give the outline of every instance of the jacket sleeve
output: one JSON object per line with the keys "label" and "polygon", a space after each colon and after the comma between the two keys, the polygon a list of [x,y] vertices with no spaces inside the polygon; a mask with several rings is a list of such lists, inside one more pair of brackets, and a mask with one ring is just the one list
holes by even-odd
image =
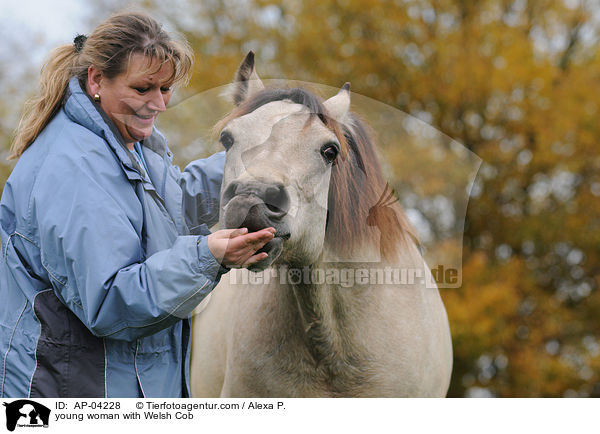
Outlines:
{"label": "jacket sleeve", "polygon": [[220,193],[224,170],[225,156],[225,152],[219,152],[206,159],[201,159],[191,162],[181,174],[179,181],[183,194],[183,210],[187,225],[191,230],[201,224],[205,224],[209,227],[213,225],[218,221],[219,215]]}
{"label": "jacket sleeve", "polygon": [[104,174],[101,179],[83,163],[56,161],[51,164],[53,170],[45,170],[36,183],[32,194],[30,215],[39,232],[41,259],[57,295],[96,336],[131,341],[157,332],[188,316],[194,308],[216,285],[225,270],[214,258],[208,248],[207,237],[178,236],[171,248],[156,253],[144,260],[142,254],[141,228],[136,228],[132,215],[139,214],[139,202],[126,180]]}

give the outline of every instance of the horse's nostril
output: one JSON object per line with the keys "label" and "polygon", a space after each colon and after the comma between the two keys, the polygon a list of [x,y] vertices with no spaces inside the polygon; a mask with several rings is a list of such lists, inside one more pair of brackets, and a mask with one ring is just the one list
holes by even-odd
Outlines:
{"label": "horse's nostril", "polygon": [[282,211],[281,210],[275,206],[271,205],[270,203],[266,202],[266,207],[267,205],[268,210],[274,213],[278,213]]}
{"label": "horse's nostril", "polygon": [[249,182],[243,183],[235,181],[229,184],[223,193],[221,200],[221,206],[225,207],[236,197],[236,206],[241,206],[248,209],[252,206],[260,203],[264,214],[266,218],[275,220],[283,218],[288,212],[290,207],[290,199],[287,192],[282,184],[269,184],[258,182]]}
{"label": "horse's nostril", "polygon": [[278,185],[274,186],[268,186],[265,191],[263,199],[269,212],[270,212],[272,217],[280,218],[286,215],[289,209],[289,205],[290,201],[287,193],[283,185]]}

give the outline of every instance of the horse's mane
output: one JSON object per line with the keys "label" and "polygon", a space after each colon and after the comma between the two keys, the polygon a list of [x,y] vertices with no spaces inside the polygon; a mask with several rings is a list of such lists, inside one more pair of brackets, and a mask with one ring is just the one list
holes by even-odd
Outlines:
{"label": "horse's mane", "polygon": [[[343,125],[329,116],[320,98],[314,94],[302,88],[266,89],[256,94],[236,108],[215,126],[218,131],[231,120],[245,115],[270,102],[288,100],[306,106],[309,110],[311,117],[316,116],[330,129],[336,134],[342,148],[340,155],[333,165],[329,188],[327,226],[325,240],[327,247],[334,253],[342,254],[367,245],[371,245],[380,240],[380,250],[383,259],[390,261],[396,259],[401,249],[410,238],[417,239],[416,235],[399,204],[393,203],[386,206],[388,212],[370,212],[371,208],[379,204],[387,188],[377,156],[370,128],[356,115],[349,112]],[[379,240],[369,238],[367,227],[368,217],[370,226],[375,226],[382,232]]]}

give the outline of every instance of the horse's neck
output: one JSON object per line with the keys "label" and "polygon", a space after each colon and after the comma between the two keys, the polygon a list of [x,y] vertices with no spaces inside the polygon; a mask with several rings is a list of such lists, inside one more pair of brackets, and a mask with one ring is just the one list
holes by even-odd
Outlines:
{"label": "horse's neck", "polygon": [[[299,283],[286,283],[282,288],[287,295],[285,305],[280,307],[286,310],[297,325],[296,332],[298,338],[303,342],[316,363],[320,364],[335,355],[342,358],[354,352],[356,333],[364,311],[364,307],[368,304],[368,288],[344,287],[338,283],[328,284],[320,284],[313,281],[316,271],[322,272],[321,279],[326,272],[332,275],[339,276],[348,269],[329,264],[317,264],[303,269],[303,282]],[[308,282],[304,278],[308,276]]]}
{"label": "horse's neck", "polygon": [[354,311],[360,310],[360,306],[368,297],[368,287],[361,287],[353,284],[353,277],[355,270],[348,267],[336,264],[317,264],[304,268],[302,274],[302,282],[287,285],[293,296],[291,300],[307,327],[316,322],[327,324],[337,323],[344,320],[347,314],[351,318]]}
{"label": "horse's neck", "polygon": [[[298,332],[310,348],[314,349],[316,358],[321,354],[342,353],[352,351],[351,346],[360,343],[361,328],[372,316],[374,309],[379,314],[389,309],[393,310],[391,306],[385,307],[385,303],[395,303],[395,297],[406,296],[404,291],[388,291],[392,272],[396,273],[395,278],[400,275],[399,270],[419,270],[423,273],[428,272],[422,258],[413,244],[405,249],[403,254],[392,263],[381,262],[367,262],[335,261],[321,262],[300,269],[293,284],[288,280],[280,289],[286,295],[282,307],[298,326]],[[329,253],[329,259],[335,257]]]}

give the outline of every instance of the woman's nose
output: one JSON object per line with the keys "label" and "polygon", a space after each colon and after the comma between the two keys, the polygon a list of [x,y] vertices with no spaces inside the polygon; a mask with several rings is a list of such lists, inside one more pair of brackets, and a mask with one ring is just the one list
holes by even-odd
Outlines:
{"label": "woman's nose", "polygon": [[165,97],[161,91],[158,88],[156,92],[152,92],[150,99],[147,104],[149,109],[160,112],[166,111],[166,106]]}

